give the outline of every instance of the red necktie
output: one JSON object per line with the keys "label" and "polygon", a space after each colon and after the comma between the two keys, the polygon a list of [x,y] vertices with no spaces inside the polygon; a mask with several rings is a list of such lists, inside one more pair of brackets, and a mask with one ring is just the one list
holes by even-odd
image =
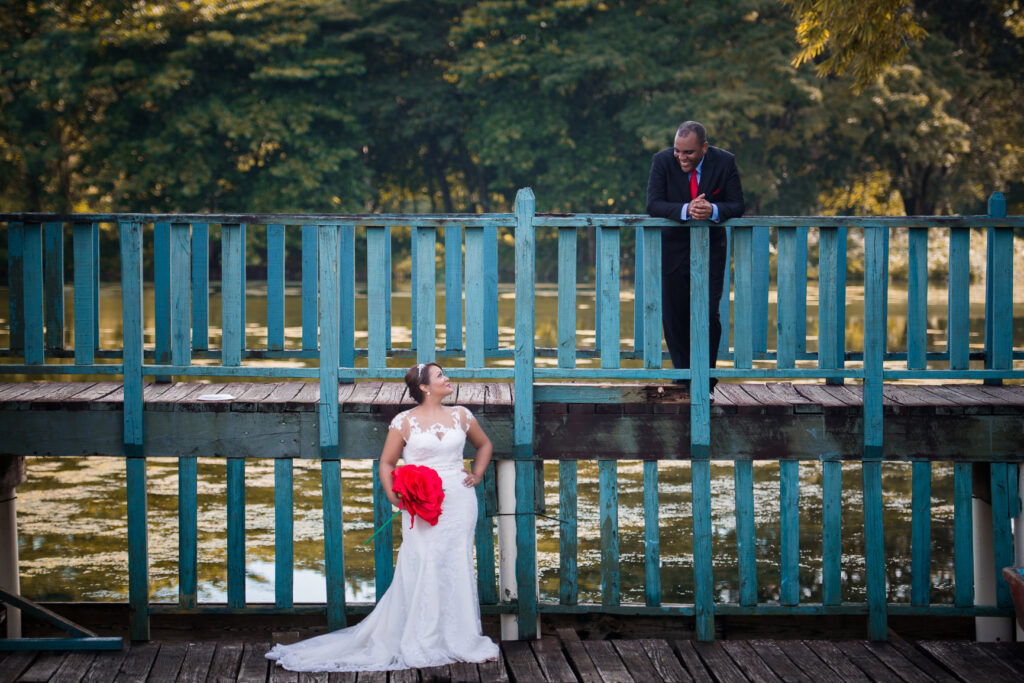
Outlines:
{"label": "red necktie", "polygon": [[691,172],[690,181],[690,187],[691,201],[698,196],[698,183],[697,179],[696,170]]}

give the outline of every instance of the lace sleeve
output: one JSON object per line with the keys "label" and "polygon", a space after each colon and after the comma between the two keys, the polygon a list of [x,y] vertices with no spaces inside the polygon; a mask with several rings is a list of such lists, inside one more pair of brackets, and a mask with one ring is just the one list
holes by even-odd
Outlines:
{"label": "lace sleeve", "polygon": [[470,410],[463,406],[457,406],[457,414],[459,417],[459,425],[464,432],[468,432],[475,418]]}
{"label": "lace sleeve", "polygon": [[390,423],[389,428],[391,430],[397,431],[403,438],[406,442],[408,439],[408,411],[403,411],[395,416]]}

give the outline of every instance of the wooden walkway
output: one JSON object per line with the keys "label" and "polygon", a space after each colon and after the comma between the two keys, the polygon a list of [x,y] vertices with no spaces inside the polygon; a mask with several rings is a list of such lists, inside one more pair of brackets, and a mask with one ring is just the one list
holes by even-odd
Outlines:
{"label": "wooden walkway", "polygon": [[595,682],[702,681],[710,683],[770,682],[870,681],[1007,682],[1024,680],[1024,643],[973,643],[961,641],[930,641],[913,644],[898,638],[888,643],[813,641],[725,640],[711,643],[658,639],[626,640],[580,640],[572,629],[560,629],[558,636],[531,642],[503,641],[501,661],[477,665],[465,664],[397,672],[296,674],[271,665],[264,657],[270,643],[154,641],[127,646],[123,651],[95,653],[0,652],[0,683],[114,682],[176,682],[229,681],[299,683],[458,681],[491,682],[591,681]]}
{"label": "wooden walkway", "polygon": [[[317,404],[320,386],[314,382],[218,383],[145,383],[146,455],[176,457],[214,455],[210,449],[247,457],[319,457]],[[653,453],[686,458],[689,439],[690,396],[678,386],[660,383],[572,385],[571,393],[561,384],[535,384],[536,420],[534,451],[542,459],[648,458]],[[861,384],[719,383],[711,407],[713,457],[775,459],[783,452],[793,459],[817,460],[823,451],[854,461],[862,456],[863,405]],[[1024,412],[1024,385],[986,386],[979,384],[915,385],[888,384],[883,387],[887,458],[939,460],[1017,461],[1024,447],[1019,421]],[[7,453],[18,455],[121,455],[124,387],[120,382],[0,382],[0,433],[6,433]],[[339,402],[350,452],[378,452],[383,439],[380,423],[413,404],[403,382],[362,381],[339,386]],[[470,407],[479,416],[499,455],[511,451],[514,388],[508,383],[466,383],[454,384],[455,392],[447,401]],[[231,396],[226,400],[201,400],[212,395]],[[54,431],[54,423],[67,426]]]}

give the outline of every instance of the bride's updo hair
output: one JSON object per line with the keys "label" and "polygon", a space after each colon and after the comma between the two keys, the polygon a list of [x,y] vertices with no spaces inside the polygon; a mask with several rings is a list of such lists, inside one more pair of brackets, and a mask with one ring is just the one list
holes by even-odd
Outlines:
{"label": "bride's updo hair", "polygon": [[414,365],[408,370],[404,378],[408,388],[410,396],[419,404],[423,402],[424,395],[420,385],[429,384],[430,379],[429,374],[431,365],[441,369],[439,364],[432,362]]}

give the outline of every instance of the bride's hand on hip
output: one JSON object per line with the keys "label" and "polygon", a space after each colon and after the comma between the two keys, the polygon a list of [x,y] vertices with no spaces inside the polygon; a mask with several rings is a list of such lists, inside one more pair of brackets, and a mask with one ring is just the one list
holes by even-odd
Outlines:
{"label": "bride's hand on hip", "polygon": [[482,481],[482,477],[467,471],[466,473],[467,475],[463,482],[466,487],[474,487]]}

